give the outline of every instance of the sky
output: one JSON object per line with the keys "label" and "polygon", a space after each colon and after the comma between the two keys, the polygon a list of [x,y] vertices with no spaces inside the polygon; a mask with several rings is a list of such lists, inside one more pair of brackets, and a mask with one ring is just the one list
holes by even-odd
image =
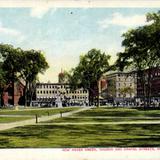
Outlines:
{"label": "sky", "polygon": [[11,44],[16,48],[19,47],[25,50],[32,49],[38,50],[42,50],[50,67],[45,73],[44,75],[39,75],[40,82],[58,82],[58,75],[61,71],[61,69],[69,71],[69,70],[77,65],[79,61],[79,56],[86,53],[93,48],[99,49],[103,52],[112,56],[111,63],[113,63],[116,59],[116,53],[122,51],[121,43],[123,39],[122,34],[130,29],[147,24],[145,16],[147,12],[156,12],[160,9],[156,8],[51,8],[40,6],[42,7],[22,8],[0,8],[0,43]]}

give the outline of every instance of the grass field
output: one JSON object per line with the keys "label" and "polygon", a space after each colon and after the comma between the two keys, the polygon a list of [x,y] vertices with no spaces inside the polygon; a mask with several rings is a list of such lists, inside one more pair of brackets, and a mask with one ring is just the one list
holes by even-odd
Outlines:
{"label": "grass field", "polygon": [[51,115],[58,114],[56,113],[63,112],[67,112],[79,109],[79,107],[67,107],[63,108],[44,108],[28,109],[23,109],[16,111],[18,110],[7,110],[3,109],[5,110],[1,109],[0,111],[0,115],[36,115],[34,114],[43,115],[48,115],[48,113]]}
{"label": "grass field", "polygon": [[[131,119],[127,117],[135,117],[132,121],[141,120],[146,121],[150,120],[153,121],[152,118],[158,119],[158,115],[160,115],[160,110],[142,111],[134,109],[116,108],[117,109],[109,108],[99,108],[97,109],[89,109],[89,110],[74,114],[73,117],[65,117],[37,125],[35,125],[20,127],[0,132],[0,148],[21,148],[25,147],[30,148],[48,148],[71,147],[160,147],[160,141],[159,143],[160,135],[160,124],[99,124],[86,124],[78,125],[74,124],[70,125],[59,125],[58,122],[71,122],[75,123],[84,122],[106,122],[107,120],[112,121],[116,120],[121,121],[128,121]],[[113,118],[110,116],[117,116],[117,118]],[[120,117],[124,117],[124,119]]]}
{"label": "grass field", "polygon": [[[42,116],[48,116],[48,114],[51,115],[57,114],[61,112],[68,112],[76,110],[80,108],[81,107],[68,107],[64,108],[44,108],[28,109],[24,109],[16,111],[17,110],[0,110],[0,116],[1,114],[0,118],[0,123],[6,123],[20,121],[29,119],[34,118],[35,118],[36,113],[39,117]],[[19,115],[18,116],[18,117],[15,116]],[[2,116],[3,114],[3,117],[1,117]],[[6,117],[4,116],[7,115]],[[31,117],[28,117],[29,116]]]}
{"label": "grass field", "polygon": [[160,110],[147,110],[147,111],[135,109],[129,108],[117,108],[107,107],[109,108],[105,107],[107,108],[98,108],[98,109],[96,108],[88,110],[84,112],[80,112],[74,115],[77,116],[83,117],[88,116],[105,116],[122,117],[160,117]]}
{"label": "grass field", "polygon": [[33,118],[34,117],[26,117],[22,116],[24,117],[0,117],[0,123],[7,123],[19,121],[25,120]]}

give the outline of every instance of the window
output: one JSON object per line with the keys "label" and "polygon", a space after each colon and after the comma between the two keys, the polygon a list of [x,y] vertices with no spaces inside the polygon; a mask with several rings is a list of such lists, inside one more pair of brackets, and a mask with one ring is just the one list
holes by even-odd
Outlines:
{"label": "window", "polygon": [[43,91],[44,94],[47,92]]}
{"label": "window", "polygon": [[39,92],[42,94],[42,91]]}

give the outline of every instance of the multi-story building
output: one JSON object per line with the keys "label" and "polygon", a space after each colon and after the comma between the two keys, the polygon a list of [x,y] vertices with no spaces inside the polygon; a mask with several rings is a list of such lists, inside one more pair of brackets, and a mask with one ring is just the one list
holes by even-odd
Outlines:
{"label": "multi-story building", "polygon": [[36,87],[36,103],[39,105],[45,105],[56,106],[56,102],[59,97],[61,101],[63,106],[78,105],[88,105],[88,90],[86,90],[82,88],[75,90],[71,90],[69,84],[65,83],[38,83]]}
{"label": "multi-story building", "polygon": [[125,100],[130,101],[134,99],[134,98],[137,94],[137,86],[136,74],[132,72],[128,73],[122,72],[118,72],[114,73],[111,74],[107,75],[106,74],[107,84],[107,94],[108,98],[112,98],[115,101],[121,101]]}
{"label": "multi-story building", "polygon": [[[145,98],[143,97],[148,97],[150,95],[150,96],[154,101],[154,99],[160,102],[160,68],[155,68],[148,70],[148,69],[144,71],[143,72],[144,77],[142,77],[142,74],[137,74],[137,97],[141,99]],[[150,73],[150,79],[148,82],[148,77]],[[150,89],[150,93],[149,92]]]}

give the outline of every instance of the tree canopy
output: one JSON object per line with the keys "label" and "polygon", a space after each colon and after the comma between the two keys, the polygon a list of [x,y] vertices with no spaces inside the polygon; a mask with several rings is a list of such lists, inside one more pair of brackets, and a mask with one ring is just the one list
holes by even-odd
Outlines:
{"label": "tree canopy", "polygon": [[121,70],[122,70],[126,67],[130,67],[131,69],[142,70],[156,67],[160,65],[160,17],[160,12],[156,13],[151,13],[147,14],[146,18],[149,23],[150,21],[150,23],[144,26],[139,27],[135,29],[130,30],[122,35],[124,39],[122,42],[122,46],[126,49],[122,52],[118,53],[118,58],[116,62],[117,67]]}
{"label": "tree canopy", "polygon": [[122,41],[122,45],[124,48],[124,52],[122,52],[118,53],[118,58],[115,64],[119,70],[123,70],[127,68],[127,69],[136,71],[138,77],[139,75],[141,80],[142,81],[144,93],[144,102],[145,100],[146,96],[150,102],[151,88],[151,72],[152,72],[154,68],[158,68],[160,65],[160,12],[156,12],[158,13],[148,13],[146,17],[148,24],[128,31],[128,32],[124,33],[123,36],[124,40]]}
{"label": "tree canopy", "polygon": [[0,44],[0,57],[1,69],[0,78],[4,80],[6,84],[11,83],[12,83],[13,93],[13,97],[14,95],[14,84],[17,80],[22,79],[26,82],[26,86],[25,87],[27,91],[28,89],[28,84],[33,82],[36,80],[38,73],[44,73],[45,70],[49,67],[43,54],[41,51],[29,50],[23,50],[20,48],[15,48],[11,45],[5,44]]}
{"label": "tree canopy", "polygon": [[85,54],[80,56],[80,61],[78,65],[73,69],[72,70],[70,78],[70,81],[71,87],[78,88],[82,87],[89,90],[89,95],[90,101],[93,101],[93,99],[96,95],[97,96],[99,100],[99,93],[98,82],[103,74],[107,72],[111,69],[111,66],[109,64],[110,55],[106,55],[103,51],[103,54],[100,50],[94,49],[92,49]]}

